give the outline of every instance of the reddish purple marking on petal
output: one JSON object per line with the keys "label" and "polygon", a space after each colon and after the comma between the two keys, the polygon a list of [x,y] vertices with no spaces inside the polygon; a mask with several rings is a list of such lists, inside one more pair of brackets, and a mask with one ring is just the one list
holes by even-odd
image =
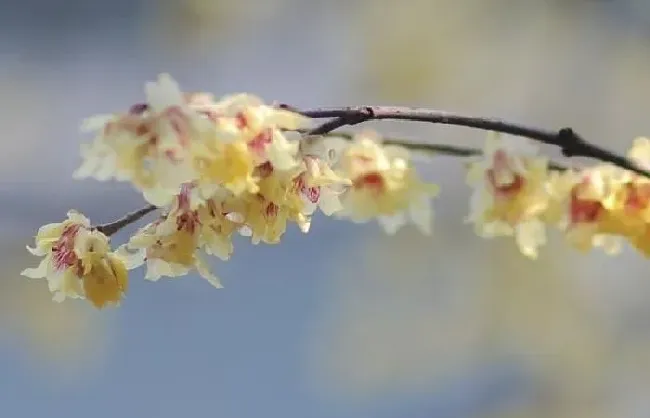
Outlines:
{"label": "reddish purple marking on petal", "polygon": [[243,112],[239,112],[235,115],[235,119],[236,127],[241,130],[242,130],[248,127],[248,121],[246,116]]}
{"label": "reddish purple marking on petal", "polygon": [[177,230],[179,231],[183,230],[192,234],[194,234],[196,230],[197,226],[201,225],[197,211],[188,211],[176,217]]}
{"label": "reddish purple marking on petal", "polygon": [[189,210],[190,206],[190,195],[191,191],[194,187],[192,183],[183,183],[180,188],[180,192],[178,195],[178,199],[179,209],[185,211]]}
{"label": "reddish purple marking on petal", "polygon": [[319,200],[321,193],[321,187],[317,186],[318,187],[314,187],[306,188],[303,192],[303,193],[308,199],[311,203],[317,203]]}
{"label": "reddish purple marking on petal", "polygon": [[71,267],[78,261],[78,258],[74,252],[74,244],[76,236],[79,231],[81,226],[77,224],[69,225],[64,229],[60,238],[54,245],[52,249],[52,258],[55,269],[62,270]]}
{"label": "reddish purple marking on petal", "polygon": [[265,129],[248,142],[248,146],[250,150],[251,150],[258,155],[263,155],[265,151],[267,146],[272,142],[272,131],[269,129]]}
{"label": "reddish purple marking on petal", "polygon": [[268,218],[275,218],[278,214],[279,210],[279,206],[273,203],[274,202],[269,202],[265,210],[265,216]]}
{"label": "reddish purple marking on petal", "polygon": [[256,170],[256,173],[259,177],[264,178],[268,177],[272,174],[274,170],[273,166],[270,161],[269,161],[257,166],[255,170]]}
{"label": "reddish purple marking on petal", "polygon": [[191,139],[189,121],[188,117],[179,106],[173,106],[166,109],[165,115],[173,130],[175,132],[180,144],[184,147],[189,147]]}
{"label": "reddish purple marking on petal", "polygon": [[305,178],[305,172],[295,179],[295,183],[296,187],[300,192],[302,194],[312,203],[317,203],[320,197],[321,191],[321,186],[308,187]]}
{"label": "reddish purple marking on petal", "polygon": [[141,115],[148,110],[149,110],[149,105],[146,103],[139,103],[132,106],[131,106],[129,110],[129,114],[136,115]]}

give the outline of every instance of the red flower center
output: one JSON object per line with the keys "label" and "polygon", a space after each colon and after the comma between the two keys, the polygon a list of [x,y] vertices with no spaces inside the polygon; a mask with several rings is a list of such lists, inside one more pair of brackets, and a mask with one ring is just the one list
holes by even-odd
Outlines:
{"label": "red flower center", "polygon": [[353,187],[359,189],[366,189],[376,193],[380,193],[384,191],[385,187],[385,180],[383,176],[378,172],[370,172],[356,178],[353,182]]}
{"label": "red flower center", "polygon": [[602,213],[604,209],[601,203],[597,200],[583,199],[578,198],[579,187],[575,187],[571,193],[570,208],[570,217],[571,223],[589,223],[596,222]]}
{"label": "red flower center", "polygon": [[[524,177],[513,171],[507,154],[504,150],[498,150],[493,154],[492,168],[488,169],[486,175],[487,180],[492,189],[495,196],[502,198],[511,198],[521,190],[524,184]],[[510,172],[514,177],[512,182],[505,184],[497,183],[497,174],[506,172]]]}
{"label": "red flower center", "polygon": [[496,181],[496,169],[489,169],[486,174],[487,180],[492,189],[494,194],[498,197],[505,198],[510,198],[517,194],[523,187],[524,183],[524,178],[518,174],[514,174],[514,178],[513,181],[507,184],[501,184]]}

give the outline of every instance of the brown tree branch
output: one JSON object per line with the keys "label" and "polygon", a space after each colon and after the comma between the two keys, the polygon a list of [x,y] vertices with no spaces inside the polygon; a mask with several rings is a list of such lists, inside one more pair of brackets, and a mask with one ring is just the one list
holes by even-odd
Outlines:
{"label": "brown tree branch", "polygon": [[508,134],[528,138],[546,144],[560,147],[562,154],[567,157],[586,157],[606,162],[650,178],[650,171],[644,169],[629,159],[589,142],[569,128],[563,128],[557,131],[530,127],[523,125],[499,119],[467,116],[424,108],[380,106],[327,107],[323,108],[305,109],[294,108],[288,105],[279,106],[314,119],[333,118],[311,130],[311,134],[326,134],[342,126],[353,125],[372,120],[401,120],[460,126]]}
{"label": "brown tree branch", "polygon": [[[403,147],[412,151],[440,155],[446,155],[456,157],[475,157],[483,155],[483,150],[475,147],[458,146],[425,142],[414,141],[406,139],[402,139],[387,137],[382,137],[382,143],[388,145],[394,145]],[[328,137],[328,136],[341,138],[352,141],[355,134],[350,132],[328,132],[318,136]],[[562,171],[571,168],[555,162],[549,161],[549,168],[552,170]],[[297,132],[307,135],[314,135],[312,130],[305,130]]]}
{"label": "brown tree branch", "polygon": [[125,215],[121,218],[112,222],[96,226],[95,229],[107,236],[111,236],[117,232],[121,229],[132,223],[136,222],[148,214],[152,212],[158,208],[154,205],[148,205],[140,209]]}

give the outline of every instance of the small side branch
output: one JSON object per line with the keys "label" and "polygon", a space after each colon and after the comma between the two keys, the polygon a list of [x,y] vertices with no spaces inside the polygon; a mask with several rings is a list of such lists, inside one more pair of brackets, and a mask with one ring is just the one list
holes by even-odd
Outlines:
{"label": "small side branch", "polygon": [[[458,146],[425,142],[418,142],[406,139],[401,139],[389,137],[382,137],[382,143],[388,145],[394,145],[402,147],[414,152],[425,153],[435,155],[443,155],[462,158],[477,157],[483,155],[483,150],[475,147]],[[354,137],[354,133],[348,132],[341,132],[331,133],[321,134],[321,136],[329,136],[341,138],[352,141]],[[571,168],[550,160],[549,165],[550,170],[563,171]],[[303,135],[314,135],[312,130],[300,131]]]}
{"label": "small side branch", "polygon": [[149,205],[133,212],[127,214],[121,218],[115,221],[108,223],[96,226],[95,229],[107,236],[111,236],[126,226],[136,222],[148,214],[152,212],[158,208],[154,205]]}

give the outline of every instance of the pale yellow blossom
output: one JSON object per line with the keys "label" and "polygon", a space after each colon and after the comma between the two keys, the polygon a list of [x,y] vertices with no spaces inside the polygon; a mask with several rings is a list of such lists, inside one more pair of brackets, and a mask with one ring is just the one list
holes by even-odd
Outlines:
{"label": "pale yellow blossom", "polygon": [[[632,246],[645,256],[650,258],[650,179],[635,173],[627,172],[627,176],[623,179],[623,183],[614,194],[614,198],[609,200],[609,208],[613,215],[619,222],[624,233]],[[631,148],[628,152],[628,157],[643,168],[650,169],[650,138],[640,137],[635,139]]]}
{"label": "pale yellow blossom", "polygon": [[556,225],[565,235],[569,243],[577,249],[584,252],[594,248],[601,248],[608,254],[617,254],[622,249],[624,226],[615,215],[613,210],[616,203],[616,197],[629,174],[615,167],[607,165],[599,165],[578,171],[571,170],[554,173],[549,179],[547,188],[551,196],[550,204],[545,215],[547,222]]}
{"label": "pale yellow blossom", "polygon": [[144,195],[149,202],[161,206],[169,204],[178,191],[181,184],[195,179],[197,175],[192,158],[192,147],[211,127],[210,121],[203,115],[190,107],[185,94],[181,92],[177,83],[167,74],[161,74],[156,82],[150,82],[145,85],[146,102],[132,107],[127,113],[89,118],[83,125],[83,130],[98,132],[95,139],[91,144],[82,146],[83,163],[73,175],[77,178],[93,177],[99,180],[107,180],[112,178],[131,181]]}
{"label": "pale yellow blossom", "polygon": [[352,183],[341,196],[342,209],[335,215],[361,224],[376,218],[387,233],[393,234],[410,219],[425,235],[431,233],[432,213],[430,200],[438,194],[438,186],[426,183],[420,180],[410,160],[409,152],[405,148],[394,146],[384,146],[376,135],[369,132],[363,132],[355,137],[351,144],[342,150],[337,164],[338,174],[343,178],[349,179]]}
{"label": "pale yellow blossom", "polygon": [[224,207],[228,214],[229,219],[235,219],[239,222],[241,235],[250,236],[254,245],[262,242],[270,244],[278,244],[290,221],[296,223],[302,232],[308,232],[311,224],[311,217],[308,212],[297,181],[300,173],[298,170],[288,171],[276,171],[269,162],[258,168],[256,174],[259,178],[259,191],[255,193],[247,193],[228,199],[224,203]]}
{"label": "pale yellow blossom", "polygon": [[36,246],[28,249],[32,254],[43,257],[38,267],[25,269],[22,274],[30,278],[46,278],[55,301],[60,302],[68,298],[88,299],[98,309],[110,304],[118,305],[128,287],[128,277],[124,261],[111,251],[108,238],[99,231],[92,229],[88,218],[75,211],[70,211],[66,221],[46,225],[40,228],[35,239]]}
{"label": "pale yellow blossom", "polygon": [[468,184],[474,188],[470,203],[470,213],[466,221],[473,224],[478,235],[485,238],[492,238],[502,236],[514,236],[518,247],[523,254],[531,258],[538,258],[538,248],[546,242],[546,233],[545,226],[541,218],[548,205],[549,197],[545,184],[548,174],[548,161],[536,155],[537,150],[530,144],[493,134],[488,137],[485,144],[483,156],[477,161],[471,163],[467,177]]}
{"label": "pale yellow blossom", "polygon": [[257,167],[269,163],[277,170],[282,171],[292,170],[298,166],[297,154],[299,145],[297,141],[289,139],[285,134],[284,130],[294,130],[306,124],[307,119],[298,114],[266,105],[258,98],[252,95],[240,94],[226,97],[215,103],[210,103],[211,96],[196,96],[196,109],[208,115],[214,126],[210,133],[195,150],[195,165],[199,175],[198,187],[218,182],[237,195],[245,192],[254,193],[258,192],[257,178],[254,173]]}
{"label": "pale yellow blossom", "polygon": [[328,138],[319,138],[315,139],[307,138],[301,145],[300,154],[302,158],[302,172],[296,180],[298,188],[304,200],[306,213],[311,214],[318,208],[328,217],[343,209],[340,198],[346,188],[352,185],[352,181],[335,172],[332,168],[337,163],[337,152],[342,148]]}
{"label": "pale yellow blossom", "polygon": [[227,260],[233,252],[231,237],[237,226],[226,218],[225,213],[221,212],[219,204],[213,200],[209,200],[200,205],[192,205],[191,201],[193,184],[184,184],[181,188],[181,192],[176,196],[168,212],[164,216],[142,228],[118,251],[129,262],[129,268],[134,268],[146,264],[145,280],[156,281],[162,277],[176,277],[185,275],[194,270],[215,287],[222,287],[219,279],[212,272],[200,254],[200,250]]}

